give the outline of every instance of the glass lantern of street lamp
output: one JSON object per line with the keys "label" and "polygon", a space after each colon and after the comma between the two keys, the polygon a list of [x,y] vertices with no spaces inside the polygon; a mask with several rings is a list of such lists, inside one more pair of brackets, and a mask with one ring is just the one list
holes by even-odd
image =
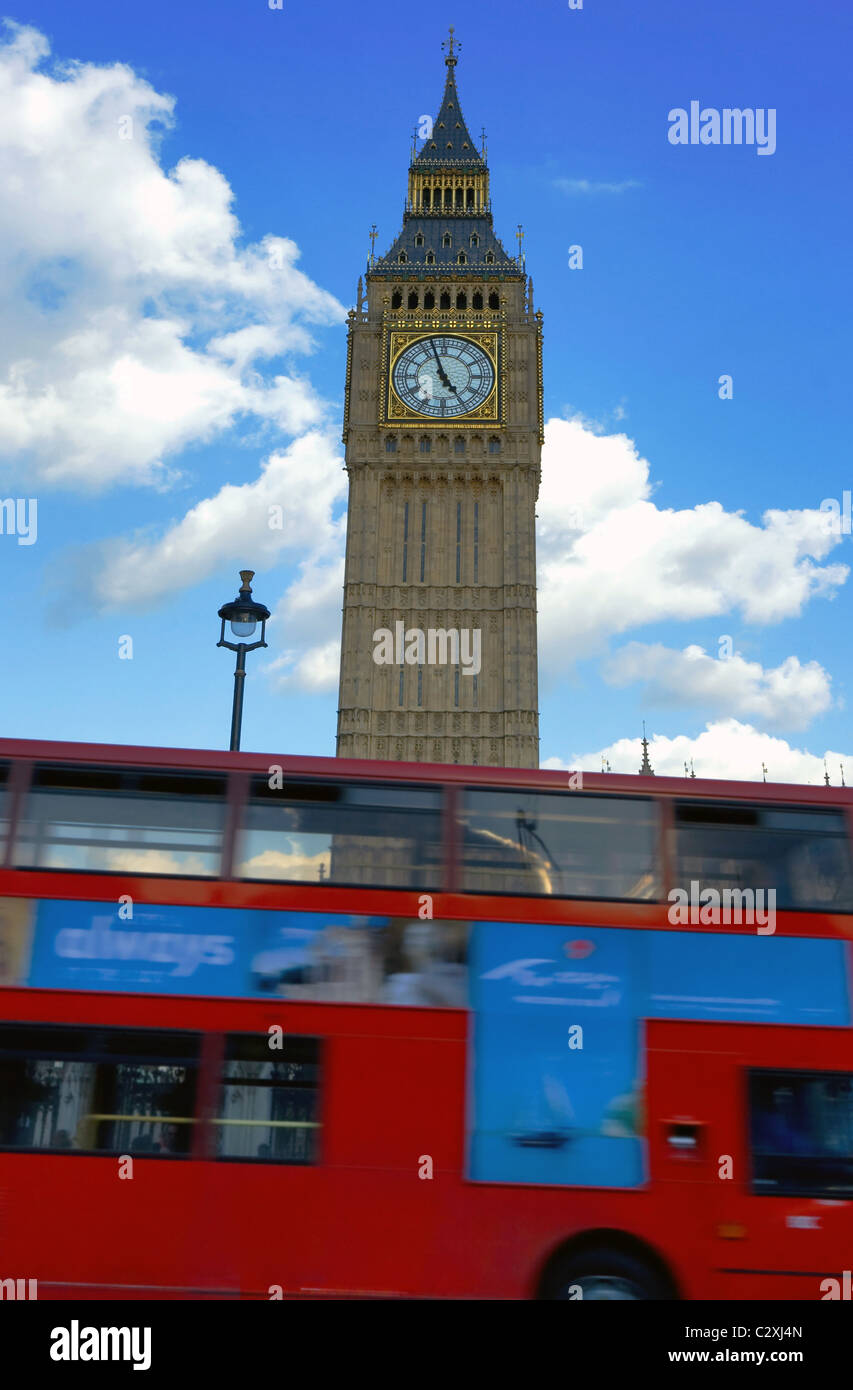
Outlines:
{"label": "glass lantern of street lamp", "polygon": [[259,644],[265,645],[265,622],[270,616],[270,612],[265,606],[252,599],[251,581],[255,575],[252,570],[239,571],[242,583],[240,591],[234,601],[223,605],[218,611],[218,615],[222,621],[220,645],[231,645],[224,641],[225,635],[225,623],[229,622],[231,634],[241,641],[253,636],[260,621],[261,629]]}

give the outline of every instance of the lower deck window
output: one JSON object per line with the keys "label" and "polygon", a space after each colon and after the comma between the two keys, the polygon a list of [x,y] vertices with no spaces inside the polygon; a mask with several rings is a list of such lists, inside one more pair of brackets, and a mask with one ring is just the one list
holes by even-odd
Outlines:
{"label": "lower deck window", "polygon": [[277,1039],[266,1034],[237,1034],[226,1036],[217,1130],[217,1156],[226,1160],[254,1160],[292,1164],[311,1164],[317,1161],[319,1124],[318,1095],[320,1044],[318,1039],[283,1035],[280,1049],[275,1046]]}
{"label": "lower deck window", "polygon": [[853,1073],[754,1070],[749,1073],[749,1099],[752,1170],[752,1189],[756,1194],[808,1196],[843,1199],[853,1197]]}
{"label": "lower deck window", "polygon": [[93,1029],[36,1025],[1,1025],[0,1030],[0,1149],[46,1150],[176,1157],[187,1157],[191,1148],[200,1040],[197,1034],[151,1030]]}

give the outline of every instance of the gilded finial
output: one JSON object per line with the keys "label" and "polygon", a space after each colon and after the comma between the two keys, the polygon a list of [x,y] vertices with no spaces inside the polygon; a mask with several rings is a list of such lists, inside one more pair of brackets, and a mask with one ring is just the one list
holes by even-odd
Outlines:
{"label": "gilded finial", "polygon": [[442,42],[442,50],[448,54],[445,60],[448,67],[454,66],[457,60],[455,53],[461,50],[461,43],[454,38],[455,30],[453,24],[449,28],[449,37],[447,41]]}

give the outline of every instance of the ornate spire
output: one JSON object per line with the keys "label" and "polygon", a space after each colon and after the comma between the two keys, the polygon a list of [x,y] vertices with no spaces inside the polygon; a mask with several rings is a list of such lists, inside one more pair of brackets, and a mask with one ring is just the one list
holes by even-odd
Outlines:
{"label": "ornate spire", "polygon": [[455,81],[456,54],[462,46],[454,38],[454,30],[451,26],[449,39],[441,45],[448,52],[445,61],[448,70],[441,107],[433,125],[431,136],[427,138],[422,148],[412,161],[412,168],[446,165],[450,162],[458,166],[479,170],[485,170],[485,158],[478,150],[474,141],[468,130],[462,113]]}
{"label": "ornate spire", "polygon": [[643,759],[641,767],[639,770],[639,775],[654,775],[654,771],[650,764],[648,756],[648,741],[646,735],[645,723],[643,720],[643,737],[642,741],[643,753]]}

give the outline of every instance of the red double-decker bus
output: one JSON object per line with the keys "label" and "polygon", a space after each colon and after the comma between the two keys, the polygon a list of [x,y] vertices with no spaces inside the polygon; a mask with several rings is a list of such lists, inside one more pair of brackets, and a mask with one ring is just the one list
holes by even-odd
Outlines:
{"label": "red double-decker bus", "polygon": [[39,1298],[219,1298],[410,1296],[594,1299],[822,1299],[848,1264],[853,1242],[853,1042],[849,943],[853,909],[849,790],[395,763],[6,740],[0,746],[0,1280],[37,1280]]}

